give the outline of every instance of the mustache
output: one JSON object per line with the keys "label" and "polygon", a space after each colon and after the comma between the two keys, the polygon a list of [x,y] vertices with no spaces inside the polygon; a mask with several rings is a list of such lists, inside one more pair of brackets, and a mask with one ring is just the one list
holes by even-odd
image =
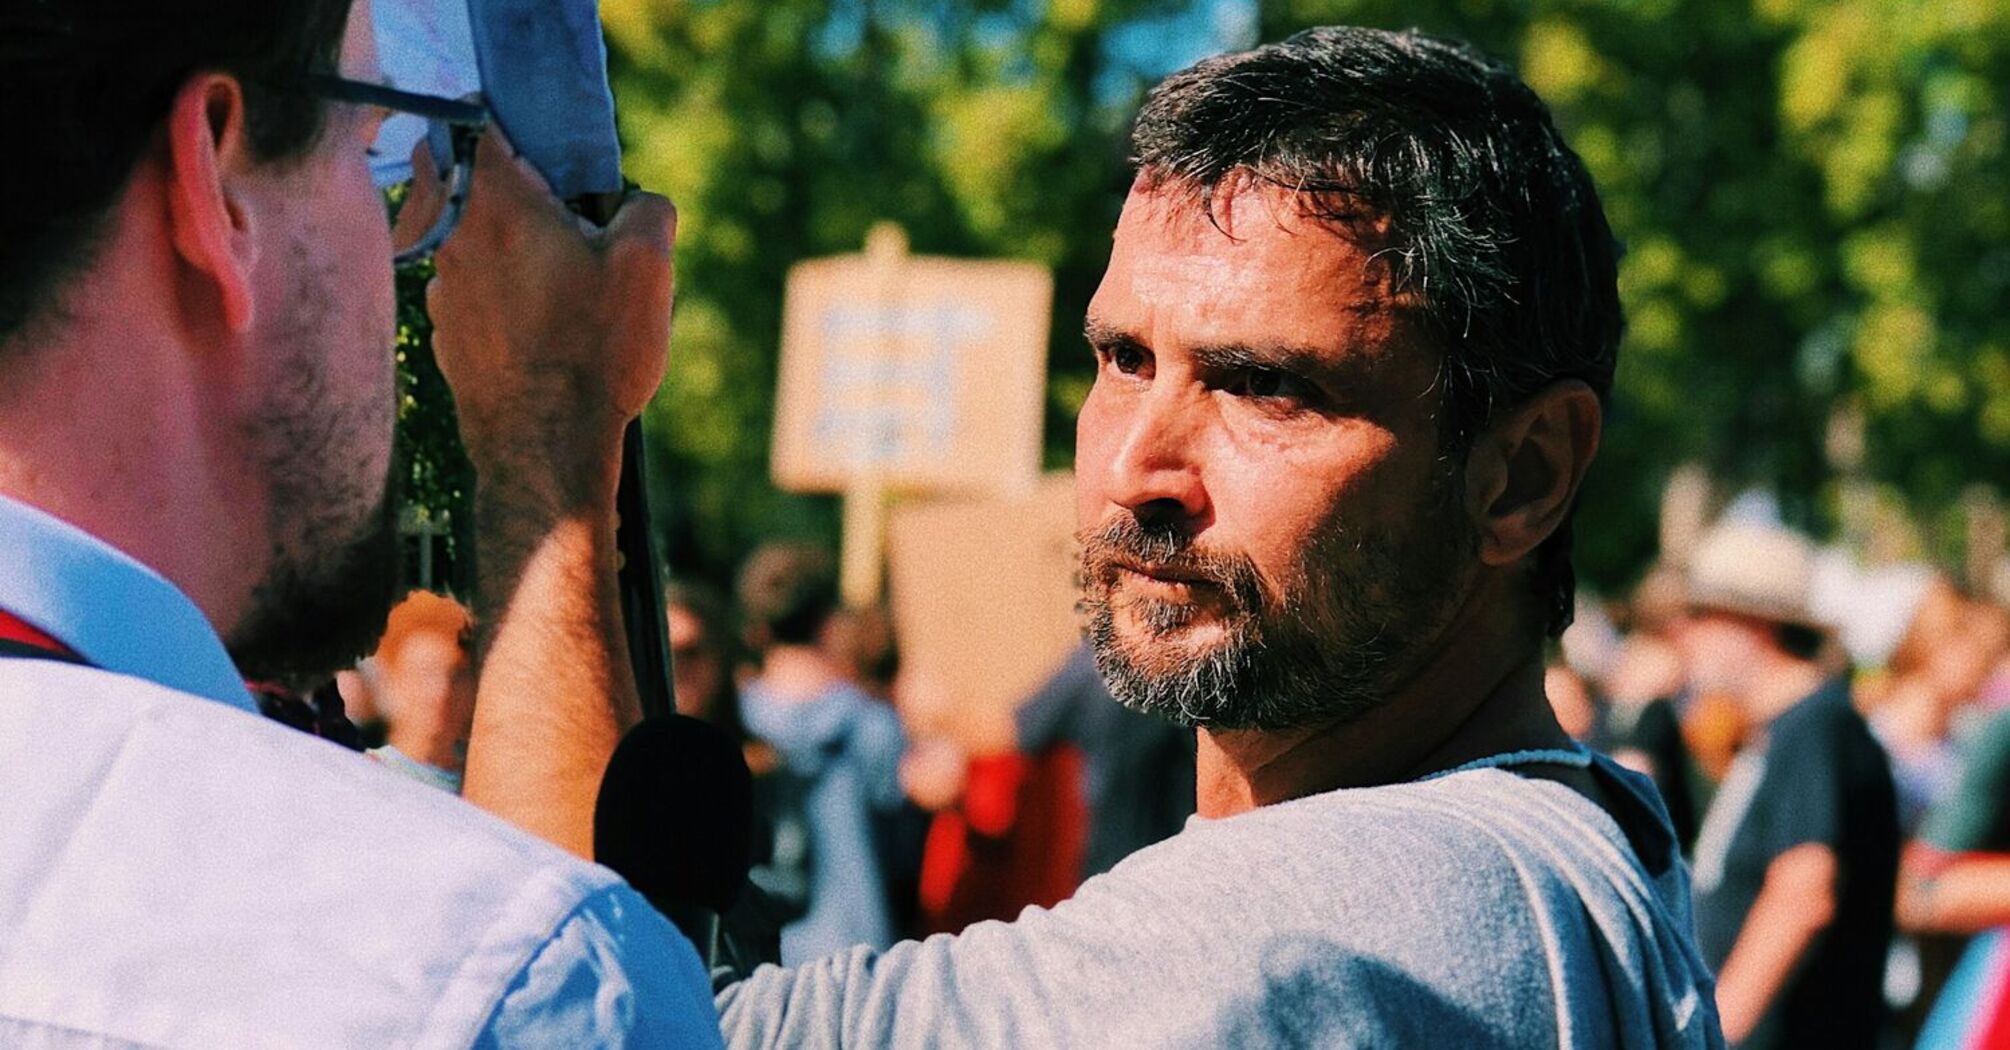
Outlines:
{"label": "mustache", "polygon": [[1077,536],[1081,544],[1084,582],[1106,593],[1121,569],[1134,569],[1189,578],[1215,586],[1227,594],[1243,610],[1257,610],[1264,606],[1264,588],[1254,562],[1244,555],[1217,552],[1202,548],[1180,522],[1141,519],[1133,514],[1122,514],[1099,526],[1084,530]]}

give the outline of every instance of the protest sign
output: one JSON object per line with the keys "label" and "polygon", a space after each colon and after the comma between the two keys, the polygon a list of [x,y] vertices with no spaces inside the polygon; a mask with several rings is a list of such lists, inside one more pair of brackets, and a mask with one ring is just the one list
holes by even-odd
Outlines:
{"label": "protest sign", "polygon": [[974,754],[998,753],[1013,748],[1011,713],[1065,658],[1080,638],[1077,614],[1075,518],[1072,474],[1047,475],[1028,495],[1009,497],[919,500],[901,504],[892,514],[889,552],[894,615],[905,670],[946,701],[954,721],[943,728]]}

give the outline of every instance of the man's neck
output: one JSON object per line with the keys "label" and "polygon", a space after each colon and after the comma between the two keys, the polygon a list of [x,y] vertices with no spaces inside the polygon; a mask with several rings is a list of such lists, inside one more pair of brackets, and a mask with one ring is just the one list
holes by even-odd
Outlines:
{"label": "man's neck", "polygon": [[[1228,816],[1262,806],[1332,790],[1406,782],[1485,757],[1512,751],[1570,746],[1571,740],[1556,723],[1542,691],[1542,663],[1532,657],[1501,680],[1456,725],[1432,727],[1430,718],[1394,710],[1395,702],[1338,726],[1277,732],[1200,730],[1197,737],[1198,809],[1206,817]],[[1445,711],[1461,707],[1447,698]]]}
{"label": "man's neck", "polygon": [[[0,494],[33,506],[115,547],[174,583],[220,629],[241,619],[263,565],[264,552],[245,540],[263,532],[250,526],[264,511],[241,464],[221,461],[209,436],[229,409],[209,393],[159,311],[114,308],[87,313],[80,308],[60,335],[12,348],[8,389],[0,394]],[[119,284],[101,273],[75,297],[87,303],[148,303],[158,282]]]}
{"label": "man's neck", "polygon": [[1219,817],[1330,790],[1405,782],[1497,753],[1570,745],[1570,739],[1558,725],[1543,693],[1543,670],[1538,639],[1516,618],[1485,615],[1490,603],[1479,597],[1444,636],[1448,639],[1428,666],[1381,705],[1352,719],[1326,726],[1280,731],[1202,729],[1197,735],[1198,810],[1202,816]]}
{"label": "man's neck", "polygon": [[251,582],[244,568],[254,559],[218,557],[219,537],[232,535],[201,502],[178,498],[168,477],[176,470],[165,458],[155,476],[106,459],[128,443],[121,437],[106,441],[103,429],[93,436],[87,426],[29,433],[11,423],[0,427],[0,495],[22,502],[94,536],[168,579],[196,604],[214,625],[235,623],[251,593]]}

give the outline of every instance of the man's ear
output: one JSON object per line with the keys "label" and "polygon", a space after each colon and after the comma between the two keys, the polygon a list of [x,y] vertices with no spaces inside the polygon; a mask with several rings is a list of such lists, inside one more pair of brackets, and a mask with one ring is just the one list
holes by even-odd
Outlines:
{"label": "man's ear", "polygon": [[234,78],[216,73],[192,77],[176,95],[166,125],[167,151],[166,191],[172,242],[180,261],[214,289],[227,330],[243,334],[253,323],[252,275],[257,258],[254,211],[246,194],[245,177],[256,161],[249,137],[246,101],[242,87]]}
{"label": "man's ear", "polygon": [[1603,416],[1597,395],[1581,380],[1560,380],[1547,386],[1495,420],[1475,441],[1466,461],[1466,501],[1479,537],[1481,561],[1492,566],[1511,565],[1532,551],[1554,532],[1569,512],[1586,471],[1599,445]]}

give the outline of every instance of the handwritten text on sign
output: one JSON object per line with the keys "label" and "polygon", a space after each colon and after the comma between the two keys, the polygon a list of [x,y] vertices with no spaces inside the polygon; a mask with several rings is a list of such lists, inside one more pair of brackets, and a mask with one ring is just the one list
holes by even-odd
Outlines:
{"label": "handwritten text on sign", "polygon": [[897,265],[846,257],[803,264],[790,276],[773,470],[779,485],[798,491],[838,491],[862,480],[910,489],[973,492],[1022,490],[1038,476],[1047,333],[1051,308],[1051,278],[1041,267],[1022,264],[902,257]]}

